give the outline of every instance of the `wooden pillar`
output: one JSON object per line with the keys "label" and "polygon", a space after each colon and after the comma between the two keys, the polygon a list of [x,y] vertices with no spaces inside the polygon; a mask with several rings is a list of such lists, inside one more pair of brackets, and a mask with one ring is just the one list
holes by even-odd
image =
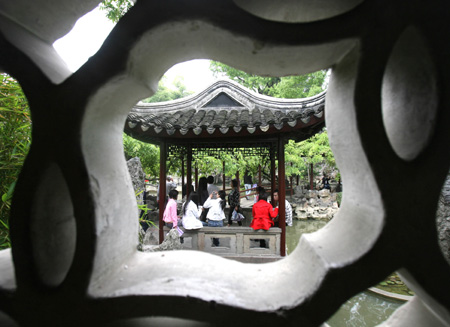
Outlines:
{"label": "wooden pillar", "polygon": [[225,161],[223,161],[223,189],[224,193],[226,189],[226,185],[225,176],[226,178],[225,173]]}
{"label": "wooden pillar", "polygon": [[310,167],[310,190],[313,190],[313,165],[311,162]]}
{"label": "wooden pillar", "polygon": [[[236,172],[236,177],[238,184],[237,189],[239,193],[240,191],[240,182],[239,171]],[[239,194],[240,196],[240,193]]]}
{"label": "wooden pillar", "polygon": [[184,153],[181,158],[181,174],[182,186],[181,184],[182,188],[181,189],[183,190],[185,186],[185,166]]}
{"label": "wooden pillar", "polygon": [[192,185],[192,150],[191,146],[188,146],[187,151],[188,149],[187,156],[187,185],[186,192],[187,190],[186,196],[186,200],[188,199]]}
{"label": "wooden pillar", "polygon": [[161,141],[160,148],[160,159],[159,194],[159,243],[161,244],[164,239],[164,235],[163,226],[164,228],[163,216],[165,207],[166,189],[166,168],[167,150],[165,141]]}
{"label": "wooden pillar", "polygon": [[296,175],[296,184],[298,187],[299,183],[299,175]]}
{"label": "wooden pillar", "polygon": [[279,191],[278,193],[279,197],[279,226],[282,230],[281,234],[280,251],[281,256],[286,256],[286,228],[285,215],[286,211],[285,204],[285,193],[286,189],[285,180],[285,164],[284,143],[284,139],[281,137],[279,137],[278,142],[278,175],[279,181],[278,179]]}
{"label": "wooden pillar", "polygon": [[195,190],[198,191],[198,172],[197,161],[195,164],[195,176],[194,174],[195,182]]}
{"label": "wooden pillar", "polygon": [[259,165],[258,170],[258,185],[261,186],[262,184],[262,176],[261,165]]}
{"label": "wooden pillar", "polygon": [[273,192],[276,188],[275,171],[275,153],[273,153],[273,149],[270,154],[270,166],[271,184],[271,192],[270,190],[271,197],[271,201],[273,205]]}

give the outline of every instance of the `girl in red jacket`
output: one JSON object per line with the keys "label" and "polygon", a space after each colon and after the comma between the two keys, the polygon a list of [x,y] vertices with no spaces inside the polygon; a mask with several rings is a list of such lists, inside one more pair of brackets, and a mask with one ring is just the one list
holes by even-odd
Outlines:
{"label": "girl in red jacket", "polygon": [[253,219],[250,225],[254,230],[262,229],[267,230],[274,225],[272,218],[275,218],[278,214],[278,208],[273,208],[271,204],[267,202],[268,194],[263,190],[259,195],[259,201],[253,205],[252,213],[253,215]]}

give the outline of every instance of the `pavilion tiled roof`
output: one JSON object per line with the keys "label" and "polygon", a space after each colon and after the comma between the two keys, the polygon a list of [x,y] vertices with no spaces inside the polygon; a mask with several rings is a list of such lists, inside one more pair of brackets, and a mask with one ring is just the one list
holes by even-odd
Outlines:
{"label": "pavilion tiled roof", "polygon": [[209,137],[214,136],[218,137],[249,136],[264,135],[300,131],[298,130],[322,127],[324,122],[325,92],[313,97],[301,99],[279,99],[257,94],[231,81],[223,80],[215,83],[203,91],[187,98],[172,101],[146,104],[140,103],[134,107],[127,117],[125,132],[136,138],[148,141],[164,138]]}

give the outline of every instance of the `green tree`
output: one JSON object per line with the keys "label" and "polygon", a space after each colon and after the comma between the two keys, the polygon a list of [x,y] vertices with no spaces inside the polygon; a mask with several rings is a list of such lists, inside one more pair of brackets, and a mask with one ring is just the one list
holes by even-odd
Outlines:
{"label": "green tree", "polygon": [[224,64],[216,61],[211,61],[210,69],[215,76],[221,76],[225,75],[231,79],[248,88],[260,94],[269,95],[271,90],[273,86],[280,82],[281,79],[277,77],[263,77],[252,74],[247,73]]}
{"label": "green tree", "polygon": [[106,11],[106,17],[112,21],[112,22],[117,23],[122,16],[131,8],[134,4],[132,0],[104,0],[100,5],[100,10]]}
{"label": "green tree", "polygon": [[264,77],[251,74],[245,72],[216,61],[211,61],[210,69],[215,76],[225,76],[258,93],[279,98],[300,98],[309,97],[318,94],[324,90],[327,71],[323,70],[309,74],[297,76],[277,77]]}
{"label": "green tree", "polygon": [[332,168],[336,165],[334,156],[329,145],[328,133],[324,129],[323,131],[314,135],[308,139],[299,143],[300,150],[303,158],[305,158],[307,164],[315,164],[323,162]]}
{"label": "green tree", "polygon": [[31,143],[31,116],[26,98],[18,82],[6,74],[0,74],[0,180],[0,193],[1,197],[0,210],[0,249],[10,247],[8,226],[11,201],[17,179]]}
{"label": "green tree", "polygon": [[153,103],[173,100],[185,97],[190,95],[194,93],[193,91],[187,90],[186,86],[185,86],[183,77],[179,76],[175,77],[171,87],[167,85],[167,77],[163,76],[163,78],[159,81],[158,88],[155,94],[152,96],[141,101],[147,103]]}
{"label": "green tree", "polygon": [[292,76],[282,77],[280,82],[274,85],[270,90],[269,95],[274,97],[281,98],[299,98],[310,97],[320,93],[323,91],[323,87],[325,82],[326,73],[325,69],[311,74],[296,76]]}
{"label": "green tree", "polygon": [[159,176],[159,147],[155,146],[155,145],[139,141],[123,133],[123,144],[126,161],[135,157],[139,157],[145,174],[153,176]]}
{"label": "green tree", "polygon": [[[125,134],[123,136],[125,157],[128,160],[134,157],[139,157],[143,168],[144,172],[153,176],[159,176],[159,147],[155,145],[139,141]],[[153,103],[173,100],[185,97],[193,93],[192,91],[187,90],[182,77],[178,76],[174,79],[172,86],[167,86],[167,77],[163,77],[159,83],[157,92],[151,97],[144,99],[143,102],[149,103]],[[175,174],[181,174],[180,170],[181,162],[178,158],[171,158],[168,165],[168,173]]]}
{"label": "green tree", "polygon": [[310,173],[309,169],[311,164],[315,167],[320,166],[324,170],[328,172],[336,169],[335,159],[330,147],[326,128],[323,131],[301,142],[295,142],[291,140],[285,145],[285,160],[287,164],[286,167],[286,176],[299,176],[303,182],[308,183],[308,178]]}

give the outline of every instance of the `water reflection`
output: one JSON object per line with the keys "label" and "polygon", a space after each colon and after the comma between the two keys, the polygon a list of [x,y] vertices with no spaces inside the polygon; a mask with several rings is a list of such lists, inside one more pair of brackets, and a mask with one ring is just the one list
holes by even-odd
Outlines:
{"label": "water reflection", "polygon": [[396,300],[382,298],[368,292],[364,292],[355,296],[342,305],[342,307],[329,319],[328,323],[330,327],[371,327],[376,326],[387,320],[390,316],[398,307],[404,303]]}
{"label": "water reflection", "polygon": [[325,226],[329,222],[324,220],[293,220],[293,227],[286,227],[286,238],[287,252],[288,254],[292,253],[299,242],[301,235],[305,233],[311,233],[316,231]]}
{"label": "water reflection", "polygon": [[[376,326],[388,319],[389,317],[403,302],[391,299],[380,297],[370,292],[364,292],[355,296],[342,305],[340,309],[327,322],[330,327],[371,327]],[[292,227],[286,227],[286,234],[287,254],[292,253],[297,245],[302,234],[315,232],[326,225],[329,221],[315,220],[303,220],[305,221],[294,220]]]}

